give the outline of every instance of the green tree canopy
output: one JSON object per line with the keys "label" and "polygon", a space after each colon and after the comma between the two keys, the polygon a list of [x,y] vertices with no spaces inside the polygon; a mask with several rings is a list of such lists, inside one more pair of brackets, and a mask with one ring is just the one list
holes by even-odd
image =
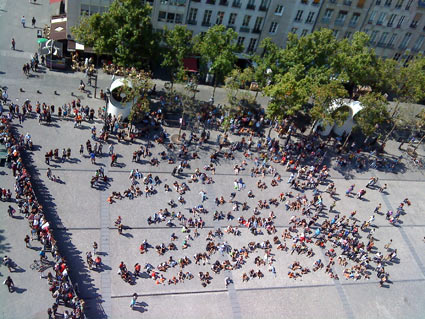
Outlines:
{"label": "green tree canopy", "polygon": [[227,96],[229,104],[224,106],[227,112],[232,115],[239,112],[244,110],[244,109],[256,107],[258,106],[255,101],[255,97],[250,91],[246,90],[249,83],[253,80],[254,74],[253,68],[249,67],[243,70],[236,68],[232,70],[225,80],[225,87],[227,92]]}
{"label": "green tree canopy", "polygon": [[332,68],[337,76],[352,89],[358,86],[364,86],[373,85],[376,80],[376,76],[377,58],[375,52],[368,45],[370,38],[366,33],[360,32],[356,32],[353,36],[351,40],[347,39],[338,42],[338,50],[333,54],[332,61]]}
{"label": "green tree canopy", "polygon": [[357,125],[362,131],[366,136],[371,136],[376,130],[376,126],[389,120],[388,106],[388,102],[385,96],[380,93],[371,92],[361,96],[359,100],[363,107],[363,109],[356,114],[355,119]]}
{"label": "green tree canopy", "polygon": [[400,106],[400,103],[417,103],[425,98],[425,59],[421,54],[409,62],[408,66],[403,66],[397,61],[390,59],[382,60],[384,59],[379,60],[378,65],[377,72],[379,76],[379,81],[377,84],[378,89],[382,92],[394,96],[397,102],[392,112],[391,117],[395,116]]}
{"label": "green tree canopy", "polygon": [[275,77],[275,83],[266,87],[265,90],[265,94],[271,98],[267,108],[267,116],[271,119],[282,119],[286,116],[294,115],[309,99],[309,88],[311,85],[311,79],[305,78],[298,81],[296,76],[299,71],[294,68],[282,75],[280,74]]}
{"label": "green tree canopy", "polygon": [[197,35],[194,39],[195,45],[195,49],[201,56],[202,62],[206,65],[211,64],[209,72],[214,75],[214,88],[213,95],[215,94],[215,90],[218,82],[223,80],[225,76],[231,72],[237,59],[236,53],[240,51],[240,46],[238,46],[236,42],[237,34],[233,29],[220,25],[216,25],[208,29],[209,30],[204,34]]}
{"label": "green tree canopy", "polygon": [[282,64],[280,60],[282,51],[270,38],[266,38],[261,42],[260,46],[263,50],[263,53],[260,55],[253,55],[252,58],[255,64],[253,78],[258,85],[257,95],[259,91],[263,91],[265,87],[269,84],[273,83],[273,77],[281,73]]}
{"label": "green tree canopy", "polygon": [[324,125],[329,125],[333,126],[335,123],[340,125],[346,120],[347,116],[347,112],[342,112],[340,108],[335,109],[334,104],[342,106],[344,104],[343,99],[347,95],[347,91],[342,84],[336,81],[332,81],[332,82],[313,88],[313,95],[312,95],[314,103],[312,109],[310,110],[310,114],[314,121],[320,120]]}
{"label": "green tree canopy", "polygon": [[146,72],[132,72],[124,80],[124,85],[121,89],[125,97],[122,102],[132,102],[132,106],[129,117],[129,121],[133,124],[138,122],[142,120],[147,112],[149,112],[150,108],[150,102],[148,98],[148,92],[152,87],[153,85],[148,73]]}
{"label": "green tree canopy", "polygon": [[187,30],[186,26],[177,25],[172,29],[165,28],[163,38],[166,45],[162,54],[163,60],[161,65],[169,70],[171,77],[171,83],[174,83],[175,80],[181,80],[185,77],[184,62],[184,58],[190,54],[193,50],[192,43],[192,35],[191,31]]}
{"label": "green tree canopy", "polygon": [[154,54],[159,45],[153,32],[150,15],[151,11],[151,7],[147,4],[143,4],[140,0],[114,0],[106,13],[101,14],[97,13],[91,16],[83,16],[78,26],[72,28],[72,32],[76,40],[90,47],[94,48],[97,54],[108,54],[112,55],[114,62],[121,66],[141,68],[146,67],[147,61],[152,62],[151,57],[158,56]]}

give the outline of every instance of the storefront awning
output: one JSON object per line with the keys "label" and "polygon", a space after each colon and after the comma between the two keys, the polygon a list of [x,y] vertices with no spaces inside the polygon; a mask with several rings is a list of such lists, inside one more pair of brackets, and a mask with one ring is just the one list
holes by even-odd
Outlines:
{"label": "storefront awning", "polygon": [[184,65],[184,69],[189,72],[198,72],[198,60],[195,58],[185,58],[183,59]]}
{"label": "storefront awning", "polygon": [[69,39],[67,49],[69,51],[74,51],[78,50],[83,51],[85,50],[85,46],[84,45]]}

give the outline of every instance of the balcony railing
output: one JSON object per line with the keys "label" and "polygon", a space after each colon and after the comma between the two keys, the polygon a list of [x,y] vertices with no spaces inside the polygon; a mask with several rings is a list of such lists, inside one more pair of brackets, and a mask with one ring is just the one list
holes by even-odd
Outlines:
{"label": "balcony railing", "polygon": [[253,10],[255,10],[255,5],[249,4],[247,4],[246,9]]}
{"label": "balcony railing", "polygon": [[234,30],[235,31],[236,31],[236,27],[233,25],[228,25],[227,28],[230,28]]}
{"label": "balcony railing", "polygon": [[250,32],[250,28],[248,27],[240,27],[239,31],[240,29],[240,33],[241,32],[249,33]]}
{"label": "balcony railing", "polygon": [[228,6],[228,4],[229,4],[227,0],[220,0],[219,5],[224,6]]}
{"label": "balcony railing", "polygon": [[187,24],[192,25],[197,25],[197,21],[195,20],[189,20],[188,19]]}
{"label": "balcony railing", "polygon": [[261,29],[255,28],[252,30],[252,33],[258,34],[261,33]]}
{"label": "balcony railing", "polygon": [[349,27],[356,28],[357,24],[357,20],[356,22],[351,22],[349,23]]}
{"label": "balcony railing", "polygon": [[211,5],[215,5],[215,2],[217,1],[213,0],[207,0],[206,3]]}
{"label": "balcony railing", "polygon": [[237,8],[241,8],[241,2],[235,1],[232,3],[232,7]]}
{"label": "balcony railing", "polygon": [[322,23],[329,24],[331,19],[328,17],[323,17],[322,19]]}
{"label": "balcony railing", "polygon": [[210,27],[211,25],[211,23],[207,21],[203,21],[202,24],[202,26],[206,27]]}
{"label": "balcony railing", "polygon": [[267,11],[267,6],[260,6],[259,9],[259,11],[265,11],[263,12]]}
{"label": "balcony railing", "polygon": [[335,20],[334,24],[337,26],[343,26],[345,21],[346,20],[337,20],[339,19]]}

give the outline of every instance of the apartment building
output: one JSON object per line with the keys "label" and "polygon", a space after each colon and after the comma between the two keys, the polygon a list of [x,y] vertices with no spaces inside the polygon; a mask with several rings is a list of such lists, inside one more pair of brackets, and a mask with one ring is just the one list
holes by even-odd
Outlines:
{"label": "apartment building", "polygon": [[265,38],[270,38],[280,47],[285,47],[288,34],[293,33],[299,36],[305,36],[313,31],[323,0],[281,0],[279,1],[273,1],[269,10],[260,40],[261,41]]}
{"label": "apartment building", "polygon": [[[222,24],[235,30],[238,34],[238,42],[244,49],[240,56],[242,58],[251,53],[262,53],[259,44],[264,38],[270,37],[279,47],[284,47],[289,31],[302,36],[312,32],[323,0],[151,0],[152,12],[152,21],[154,29],[163,31],[164,27],[172,28],[177,24],[185,24],[195,35],[207,31],[210,26],[217,24]],[[105,12],[113,0],[64,0],[68,29],[77,24],[82,14],[91,14]],[[68,30],[68,39],[72,37]]]}
{"label": "apartment building", "polygon": [[332,29],[335,35],[338,39],[349,38],[357,31],[362,31],[366,33],[370,36],[370,46],[373,47],[378,55],[387,58],[393,58],[397,60],[403,60],[407,62],[415,55],[424,50],[425,30],[425,18],[422,17],[425,12],[425,1],[419,0],[325,0],[321,7],[315,29],[326,28]]}
{"label": "apartment building", "polygon": [[[371,38],[370,44],[380,56],[397,59],[409,60],[416,54],[424,51],[425,31],[425,19],[422,15],[425,11],[425,0],[141,0],[149,2],[152,7],[152,21],[154,29],[163,30],[165,26],[172,28],[178,24],[185,24],[195,35],[207,31],[212,25],[221,24],[234,29],[238,34],[238,42],[244,49],[240,56],[242,58],[251,53],[263,53],[258,44],[264,39],[270,37],[279,47],[284,47],[289,33],[294,33],[301,37],[321,28],[331,28],[338,39],[349,38],[357,31],[366,32]],[[89,14],[106,11],[112,0],[64,0],[67,23],[68,39],[72,38],[69,31],[70,27],[77,24],[82,13]]]}

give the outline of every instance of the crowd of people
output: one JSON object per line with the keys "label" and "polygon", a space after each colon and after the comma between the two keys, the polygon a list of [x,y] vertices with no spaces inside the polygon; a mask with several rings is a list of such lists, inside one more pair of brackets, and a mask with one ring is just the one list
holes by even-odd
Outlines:
{"label": "crowd of people", "polygon": [[[212,148],[209,158],[202,169],[195,168],[186,181],[174,181],[172,185],[164,184],[159,176],[133,169],[129,176],[129,187],[122,191],[113,191],[106,201],[111,204],[123,199],[148,198],[163,191],[173,198],[162,208],[145,219],[148,225],[163,223],[171,228],[180,227],[181,235],[172,234],[170,239],[161,243],[149,243],[146,239],[140,246],[140,254],[146,254],[153,250],[162,257],[168,252],[181,254],[178,258],[170,256],[156,266],[146,263],[143,270],[158,285],[175,285],[196,277],[190,272],[183,269],[190,264],[207,267],[197,273],[201,286],[206,287],[212,282],[214,275],[224,271],[242,270],[242,282],[263,278],[267,272],[274,276],[283,271],[277,261],[283,253],[311,258],[311,268],[296,260],[288,265],[287,277],[295,280],[312,272],[322,271],[335,280],[340,279],[335,270],[335,261],[342,267],[345,279],[371,279],[371,271],[375,272],[381,286],[389,281],[388,267],[397,257],[397,250],[390,247],[390,242],[385,246],[386,253],[376,249],[374,233],[377,227],[373,222],[380,215],[385,215],[380,204],[368,220],[359,220],[355,211],[335,211],[337,191],[328,167],[324,163],[328,152],[326,143],[316,134],[293,139],[282,145],[278,138],[257,138],[252,131],[249,136],[243,136],[231,144],[227,136],[217,138],[217,149]],[[79,318],[84,309],[84,301],[78,298],[68,277],[67,261],[57,252],[56,243],[41,206],[38,202],[31,183],[31,178],[22,161],[21,152],[31,148],[32,140],[29,134],[15,137],[11,134],[9,123],[1,136],[9,151],[8,162],[16,177],[15,189],[17,202],[30,224],[31,239],[38,240],[43,244],[43,251],[51,251],[54,264],[54,273],[47,276],[52,294],[56,298],[55,305],[62,302],[72,307],[72,317]],[[192,132],[188,138],[184,133],[178,143],[168,142],[166,133],[162,132],[133,153],[132,162],[138,163],[142,156],[150,162],[153,167],[161,163],[180,164],[169,172],[174,177],[186,178],[185,172],[199,156],[193,156],[211,136],[205,131],[199,137]],[[90,160],[95,163],[96,155],[103,155],[101,146],[107,143],[109,136],[123,134],[119,118],[107,116],[99,135],[92,127],[86,147]],[[207,187],[215,183],[215,173],[220,164],[220,160],[233,163],[234,179],[234,192],[208,199]],[[76,101],[57,109],[58,119],[73,113],[74,121],[94,121],[94,110]],[[205,250],[196,252],[192,258],[185,255],[185,250],[192,246],[193,241],[202,241],[201,230],[206,226],[207,215],[212,215],[214,220],[227,220],[229,225],[209,231],[205,239]],[[347,189],[344,195],[362,200],[368,191],[386,192],[387,185],[377,186],[378,179],[374,177],[362,188],[356,189],[354,184]],[[141,276],[142,266],[136,263],[132,272],[123,260],[119,265],[118,273],[125,282],[133,283]],[[11,106],[9,115],[2,117],[6,123],[14,116],[22,119],[33,110],[28,101],[21,106]],[[37,103],[35,112],[41,120],[46,120],[55,112],[55,106]],[[395,224],[405,212],[405,205],[410,206],[410,201],[406,198],[400,205],[396,213],[388,211],[385,216],[390,223]],[[61,155],[58,148],[46,153],[46,163],[53,159],[63,161],[70,158],[71,150],[64,148]],[[102,267],[102,260],[95,252],[86,254],[87,266],[93,270]],[[242,236],[245,228],[253,237],[245,245],[237,246],[231,244],[233,236]],[[93,188],[100,182],[110,183],[102,168],[97,170],[90,182]],[[286,212],[291,215],[287,228],[275,225],[276,215]],[[238,176],[241,171],[247,171],[257,188],[248,190],[246,181]],[[277,134],[295,129],[286,121],[276,125]],[[199,201],[188,203],[184,196],[200,189]],[[111,143],[107,154],[111,159],[111,166],[115,164],[117,156]],[[279,196],[267,198],[267,188],[280,188]],[[160,145],[165,148],[156,158],[151,150]],[[122,235],[123,225],[120,217],[115,226]],[[11,200],[11,191],[2,190],[2,197]],[[184,214],[177,210],[184,206],[190,205],[189,212]],[[255,267],[246,270],[250,256],[254,261]],[[290,174],[286,184],[281,175],[283,170]],[[226,287],[232,282],[226,276],[225,283]],[[85,146],[81,145],[80,154],[84,153]],[[169,270],[174,268],[178,269],[174,275]]]}
{"label": "crowd of people", "polygon": [[[18,206],[19,212],[10,205],[8,211],[11,218],[16,218],[18,213],[25,218],[29,228],[29,234],[25,235],[24,239],[26,247],[32,250],[34,241],[41,245],[41,249],[38,253],[40,260],[42,272],[40,278],[47,279],[47,286],[54,300],[53,305],[47,309],[48,318],[55,318],[60,305],[65,306],[64,315],[72,319],[84,318],[84,310],[85,304],[84,300],[78,297],[76,290],[69,277],[69,269],[68,262],[64,256],[59,253],[57,246],[57,242],[51,229],[51,225],[47,217],[44,209],[36,195],[37,192],[31,175],[25,164],[26,157],[25,153],[31,151],[32,145],[32,139],[29,133],[25,135],[21,134],[14,134],[13,121],[13,111],[7,115],[2,115],[1,120],[0,139],[2,144],[4,144],[7,150],[6,164],[12,170],[14,179],[14,188],[15,196],[12,196],[12,192],[3,187],[1,193],[1,199]],[[11,274],[4,282],[11,293],[16,289],[12,278],[12,275],[17,266],[13,261],[11,257],[6,256],[4,260]],[[43,275],[44,271],[48,271],[47,275]],[[47,258],[50,253],[51,259]]]}
{"label": "crowd of people", "polygon": [[[163,184],[159,176],[146,172],[146,176],[134,168],[129,174],[130,186],[123,193],[114,190],[107,200],[111,204],[123,199],[147,198],[159,192],[176,193],[176,200],[172,199],[162,208],[147,218],[147,225],[164,223],[169,227],[181,226],[181,246],[174,243],[180,237],[173,233],[169,243],[151,244],[146,240],[140,246],[140,253],[147,253],[149,247],[154,247],[159,255],[189,248],[193,240],[200,240],[200,230],[204,227],[207,214],[213,214],[213,220],[227,219],[228,221],[237,220],[237,226],[231,225],[208,232],[206,250],[196,253],[192,258],[183,255],[175,261],[172,256],[156,266],[146,263],[144,269],[156,284],[176,284],[194,276],[182,270],[187,264],[208,263],[212,273],[243,268],[251,254],[257,267],[265,266],[272,274],[276,274],[276,258],[271,249],[314,258],[315,246],[324,251],[323,257],[315,259],[312,263],[313,273],[321,269],[333,279],[340,279],[334,270],[335,258],[344,268],[343,273],[346,279],[370,279],[370,271],[375,271],[381,287],[390,278],[386,267],[397,258],[397,252],[388,247],[385,254],[376,250],[374,232],[377,227],[374,223],[375,215],[365,221],[358,220],[355,212],[340,213],[335,211],[337,191],[324,160],[327,154],[326,145],[316,134],[281,146],[278,139],[267,138],[254,143],[252,136],[234,143],[227,149],[223,150],[223,145],[219,145],[219,150],[214,150],[209,163],[204,166],[203,172],[197,167],[185,182],[176,181],[171,185]],[[250,170],[252,178],[256,180],[257,191],[245,190],[246,185],[241,177],[234,180],[235,191],[228,196],[223,194],[215,199],[216,209],[214,213],[205,208],[204,203],[208,198],[205,190],[201,190],[199,203],[187,203],[184,195],[196,189],[195,185],[189,188],[188,183],[206,185],[214,183],[214,174],[220,158],[236,161],[238,151],[244,155],[240,163],[234,164],[234,172],[237,176],[241,170]],[[165,145],[166,150],[181,148],[175,160],[181,160],[178,169],[173,169],[172,176],[184,176],[183,171],[193,158],[187,150],[197,141],[200,146],[200,139],[192,132],[190,137],[182,136],[181,145]],[[279,165],[291,174],[287,182],[289,190],[274,198],[260,199],[252,208],[247,202],[269,187],[284,188]],[[241,247],[233,247],[223,236],[239,236],[245,227],[253,236],[269,234],[270,240],[256,239]],[[346,196],[362,200],[366,193],[366,189],[384,191],[387,186],[377,186],[378,179],[374,177],[363,187],[356,191],[353,184],[346,192]],[[280,234],[274,222],[279,205],[284,205],[287,211],[293,214],[288,227]],[[140,264],[136,263],[132,273],[122,261],[119,267],[119,273],[124,281],[134,283],[140,273]],[[311,272],[309,267],[302,266],[298,260],[289,265],[288,278],[295,279]],[[149,149],[155,146],[150,141],[145,150],[141,145],[141,152],[133,152],[133,162],[137,162],[142,154],[144,159],[153,156]],[[259,269],[251,269],[242,274],[243,283],[253,278],[264,278],[264,273]],[[395,223],[405,213],[403,205],[409,201],[405,199],[397,213],[387,212],[388,222]],[[208,271],[197,274],[202,286],[206,287],[214,277]],[[179,206],[192,206],[188,216],[177,210]],[[166,277],[167,270],[178,266],[180,270],[176,276],[170,274]],[[217,252],[229,259],[210,261]],[[163,154],[161,161],[171,164],[169,160],[172,152]],[[243,212],[236,220],[234,215],[238,211],[252,213],[245,217]],[[325,205],[324,195],[329,194],[331,204]],[[379,207],[373,214],[379,215],[384,214]],[[122,234],[121,218],[117,231]],[[266,177],[271,177],[270,184],[266,182]],[[311,191],[312,195],[308,196],[306,191]],[[337,249],[340,253],[337,259]]]}

